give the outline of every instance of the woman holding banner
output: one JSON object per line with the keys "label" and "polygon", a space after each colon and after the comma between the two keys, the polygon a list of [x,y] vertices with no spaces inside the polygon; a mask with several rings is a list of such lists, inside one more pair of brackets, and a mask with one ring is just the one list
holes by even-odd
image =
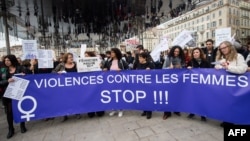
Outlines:
{"label": "woman holding banner", "polygon": [[[123,70],[127,70],[129,68],[127,63],[122,59],[122,55],[121,51],[117,48],[112,48],[111,51],[111,59],[105,63],[103,70],[118,71]],[[118,117],[122,117],[123,115],[123,111],[121,110],[119,110],[118,115]],[[110,116],[112,116],[117,112],[115,111],[111,111],[113,112],[109,113]]]}
{"label": "woman holding banner", "polygon": [[[64,55],[62,59],[62,62],[58,64],[54,70],[52,70],[52,73],[57,73],[61,74],[62,73],[73,72],[77,72],[77,68],[76,64],[73,59],[73,54],[71,53],[68,53],[64,54]],[[68,120],[68,116],[65,115],[62,121],[63,122],[67,120]],[[80,114],[76,114],[76,118],[79,119],[81,118]]]}
{"label": "woman holding banner", "polygon": [[[1,69],[0,82],[0,87],[5,91],[9,83],[14,82],[14,79],[11,77],[14,76],[16,74],[21,74],[23,75],[27,73],[27,70],[19,64],[17,59],[15,55],[8,55],[4,57],[4,67],[2,71]],[[5,113],[6,111],[8,125],[9,131],[7,135],[7,139],[11,138],[14,134],[13,118],[12,103],[12,99],[3,97],[3,103],[5,107]],[[27,130],[23,121],[22,123],[21,121],[20,126],[21,133],[25,133]]]}
{"label": "woman holding banner", "polygon": [[[248,67],[246,62],[241,54],[237,53],[236,49],[235,48],[232,44],[232,43],[228,41],[223,41],[225,42],[220,43],[216,57],[215,68],[218,69],[224,69],[229,72],[231,73],[238,74],[244,74],[247,70]],[[223,126],[232,124],[233,123],[224,122],[220,124],[223,128]]]}
{"label": "woman holding banner", "polygon": [[[155,69],[155,66],[153,62],[148,59],[149,58],[149,54],[145,52],[143,52],[139,54],[139,62],[137,66],[136,70],[143,70],[147,69],[145,70]],[[150,119],[152,116],[152,111],[142,111],[144,112],[140,115],[142,116],[146,116],[147,119]]]}
{"label": "woman holding banner", "polygon": [[[180,46],[173,46],[170,51],[168,56],[166,56],[164,63],[162,68],[165,69],[176,69],[185,68],[186,64],[185,66],[185,56],[183,50]],[[163,119],[164,120],[165,120],[169,117],[171,117],[171,112],[164,112]],[[179,116],[181,115],[180,112],[174,112],[175,114]]]}
{"label": "woman holding banner", "polygon": [[[205,58],[205,57],[204,53],[201,48],[200,48],[197,47],[193,49],[191,55],[191,60],[187,63],[187,67],[188,69],[197,68],[210,68],[210,64],[208,62]],[[194,114],[190,114],[189,113],[188,118],[192,118],[196,115]],[[206,117],[202,116],[201,117],[201,121],[206,121]]]}
{"label": "woman holding banner", "polygon": [[246,62],[241,54],[237,53],[237,52],[234,46],[228,41],[223,41],[219,46],[219,50],[217,53],[216,58],[216,62],[217,62],[215,66],[216,69],[224,69],[229,72],[231,73],[238,74],[243,74],[247,71],[247,67],[248,67]]}
{"label": "woman holding banner", "polygon": [[[91,112],[87,113],[89,118],[93,118],[96,114],[98,117],[101,117],[106,113],[103,111],[99,111],[95,112]],[[86,57],[96,57],[96,56],[95,52],[90,51],[86,51],[84,55]]]}

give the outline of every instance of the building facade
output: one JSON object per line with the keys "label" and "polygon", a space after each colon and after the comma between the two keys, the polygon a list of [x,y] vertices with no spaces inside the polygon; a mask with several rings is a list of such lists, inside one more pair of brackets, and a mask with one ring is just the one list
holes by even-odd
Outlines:
{"label": "building facade", "polygon": [[[206,4],[202,5],[193,10],[179,16],[173,19],[161,24],[161,29],[157,29],[157,35],[167,35],[173,40],[179,33],[185,29],[192,31],[194,31],[194,37],[196,41],[196,46],[200,46],[205,41],[208,39],[212,39],[215,40],[215,30],[222,28],[231,27],[231,34],[236,35],[235,38],[239,40],[244,44],[246,44],[250,34],[250,1],[234,0],[216,0]],[[153,43],[151,39],[144,38],[144,39],[145,45],[153,49],[154,47]],[[147,45],[148,42],[152,42],[152,45]],[[150,40],[146,42],[145,40]]]}
{"label": "building facade", "polygon": [[244,43],[250,42],[250,1],[248,0],[240,2],[239,6],[240,10],[240,29],[238,35],[240,35],[240,40]]}

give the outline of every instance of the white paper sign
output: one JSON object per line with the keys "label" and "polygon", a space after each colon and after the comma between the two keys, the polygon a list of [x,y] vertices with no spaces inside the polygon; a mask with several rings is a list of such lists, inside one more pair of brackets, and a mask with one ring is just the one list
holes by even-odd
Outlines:
{"label": "white paper sign", "polygon": [[128,48],[134,48],[140,44],[139,39],[137,38],[129,38],[131,39],[127,39],[126,38],[125,43]]}
{"label": "white paper sign", "polygon": [[150,54],[152,58],[155,62],[160,60],[160,54],[162,51],[166,51],[169,47],[168,44],[168,40],[170,40],[166,37],[162,37],[160,42],[154,49]]}
{"label": "white paper sign", "polygon": [[215,32],[215,45],[216,47],[220,45],[221,42],[226,41],[231,41],[232,40],[231,33],[231,28],[223,28],[219,29],[216,29]]}
{"label": "white paper sign", "polygon": [[38,52],[38,68],[54,68],[53,57],[53,52],[54,54],[53,50],[45,50],[39,49]]}
{"label": "white paper sign", "polygon": [[4,94],[4,97],[13,99],[18,100],[20,100],[23,96],[26,90],[29,83],[29,80],[24,79],[17,77],[13,76],[12,78],[16,81],[9,83],[9,84]]}
{"label": "white paper sign", "polygon": [[186,30],[183,31],[173,40],[172,45],[175,46],[173,45],[178,45],[182,47],[184,47],[187,43],[193,39],[191,35],[191,32]]}
{"label": "white paper sign", "polygon": [[22,47],[25,60],[26,59],[36,59],[38,55],[37,47],[37,43],[36,40],[22,40]]}
{"label": "white paper sign", "polygon": [[38,68],[54,68],[54,63],[52,59],[51,60],[45,59],[38,59]]}
{"label": "white paper sign", "polygon": [[87,45],[86,44],[82,44],[81,47],[81,52],[80,57],[83,58],[85,57],[85,53],[87,48]]}
{"label": "white paper sign", "polygon": [[100,59],[97,57],[86,57],[84,58],[78,58],[77,61],[77,72],[89,72],[94,71],[98,71],[102,70],[100,68]]}
{"label": "white paper sign", "polygon": [[53,59],[53,50],[48,50],[38,49],[38,57],[36,58],[41,59],[45,59],[46,58],[50,60]]}

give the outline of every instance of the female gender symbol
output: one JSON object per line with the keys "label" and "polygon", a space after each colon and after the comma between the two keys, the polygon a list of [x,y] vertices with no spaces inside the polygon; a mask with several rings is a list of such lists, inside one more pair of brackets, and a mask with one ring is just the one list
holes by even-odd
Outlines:
{"label": "female gender symbol", "polygon": [[[24,96],[18,103],[18,110],[23,114],[25,114],[21,116],[21,119],[27,119],[25,120],[30,121],[31,116],[32,117],[35,117],[35,114],[30,114],[32,113],[36,110],[37,106],[37,102],[35,98],[31,96]],[[27,99],[30,99],[33,103],[33,108],[32,109],[28,111],[24,111],[22,107],[21,106],[22,102]]]}

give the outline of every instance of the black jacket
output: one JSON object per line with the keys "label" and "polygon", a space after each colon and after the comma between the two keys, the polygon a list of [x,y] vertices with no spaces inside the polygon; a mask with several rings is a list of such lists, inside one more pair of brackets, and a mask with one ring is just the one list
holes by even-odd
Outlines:
{"label": "black jacket", "polygon": [[136,69],[139,70],[145,70],[146,68],[155,69],[155,67],[154,63],[150,62],[148,62],[144,64],[138,63],[140,64],[138,64]]}
{"label": "black jacket", "polygon": [[193,68],[210,68],[210,63],[209,65],[208,61],[204,60],[201,60],[200,64],[198,63],[196,59],[192,59],[188,62],[188,66],[187,64],[188,68],[190,66]]}
{"label": "black jacket", "polygon": [[[125,63],[127,62],[122,59],[121,59],[119,60],[118,61],[118,67],[122,70],[127,70],[129,68],[127,63]],[[109,70],[110,70],[110,68],[112,64],[113,59],[112,59],[108,61],[107,60],[104,66],[104,70],[105,68]]]}
{"label": "black jacket", "polygon": [[211,54],[209,54],[207,48],[203,48],[203,51],[206,56],[206,60],[208,61],[210,68],[214,68],[214,65],[210,64],[215,61],[217,52],[218,50],[218,48],[213,48],[213,50]]}

